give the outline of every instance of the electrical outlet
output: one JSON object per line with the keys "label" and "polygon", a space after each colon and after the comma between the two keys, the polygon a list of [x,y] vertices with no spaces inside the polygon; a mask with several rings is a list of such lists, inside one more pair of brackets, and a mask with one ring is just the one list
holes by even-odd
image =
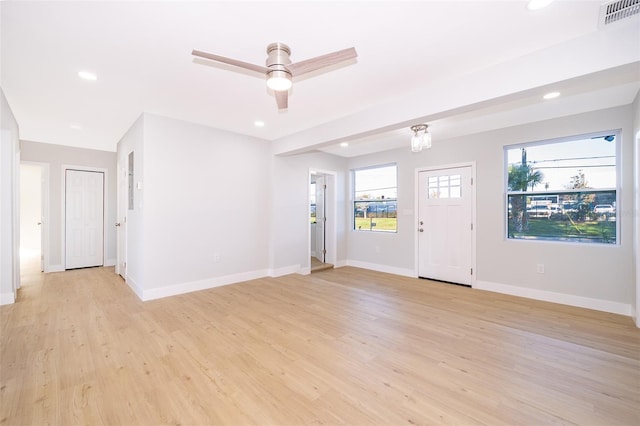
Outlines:
{"label": "electrical outlet", "polygon": [[545,273],[545,269],[544,264],[537,264],[536,268],[536,272],[540,274],[544,274]]}

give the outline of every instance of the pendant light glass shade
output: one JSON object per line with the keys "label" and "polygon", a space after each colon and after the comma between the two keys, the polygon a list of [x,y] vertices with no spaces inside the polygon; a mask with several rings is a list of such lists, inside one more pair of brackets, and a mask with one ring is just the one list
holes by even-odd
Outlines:
{"label": "pendant light glass shade", "polygon": [[432,145],[431,135],[428,131],[428,125],[424,124],[419,124],[411,127],[413,134],[411,138],[411,151],[415,153],[420,152],[424,149],[430,149]]}

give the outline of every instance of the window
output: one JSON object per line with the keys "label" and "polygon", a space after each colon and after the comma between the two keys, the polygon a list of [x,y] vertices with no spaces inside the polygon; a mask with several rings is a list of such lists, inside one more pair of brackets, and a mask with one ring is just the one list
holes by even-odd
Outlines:
{"label": "window", "polygon": [[617,211],[618,163],[618,148],[619,132],[607,132],[602,134],[574,137],[515,146],[505,146],[505,153],[507,238],[516,239],[594,243],[617,244],[619,232]]}
{"label": "window", "polygon": [[363,169],[353,170],[354,188],[354,230],[363,231],[397,232],[397,166],[394,164]]}
{"label": "window", "polygon": [[461,177],[458,173],[457,175],[432,176],[428,181],[429,191],[428,198],[432,199],[457,198],[461,198]]}

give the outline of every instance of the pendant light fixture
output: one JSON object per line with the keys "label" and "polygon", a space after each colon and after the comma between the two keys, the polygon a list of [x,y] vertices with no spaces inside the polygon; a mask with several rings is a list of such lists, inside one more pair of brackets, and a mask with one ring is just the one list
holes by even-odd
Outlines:
{"label": "pendant light fixture", "polygon": [[413,134],[411,138],[411,150],[415,153],[420,152],[424,149],[430,149],[432,144],[431,139],[431,135],[428,131],[428,125],[424,124],[419,124],[410,127]]}

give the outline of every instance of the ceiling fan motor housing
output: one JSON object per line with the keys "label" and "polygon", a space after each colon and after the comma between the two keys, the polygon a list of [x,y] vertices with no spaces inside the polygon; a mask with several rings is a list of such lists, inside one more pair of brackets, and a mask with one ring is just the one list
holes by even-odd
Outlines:
{"label": "ceiling fan motor housing", "polygon": [[267,48],[267,52],[268,56],[266,62],[266,66],[271,69],[275,71],[281,71],[276,74],[281,74],[281,72],[287,73],[290,77],[291,73],[286,69],[286,65],[291,63],[289,56],[291,52],[290,48],[286,44],[282,43],[270,43]]}

